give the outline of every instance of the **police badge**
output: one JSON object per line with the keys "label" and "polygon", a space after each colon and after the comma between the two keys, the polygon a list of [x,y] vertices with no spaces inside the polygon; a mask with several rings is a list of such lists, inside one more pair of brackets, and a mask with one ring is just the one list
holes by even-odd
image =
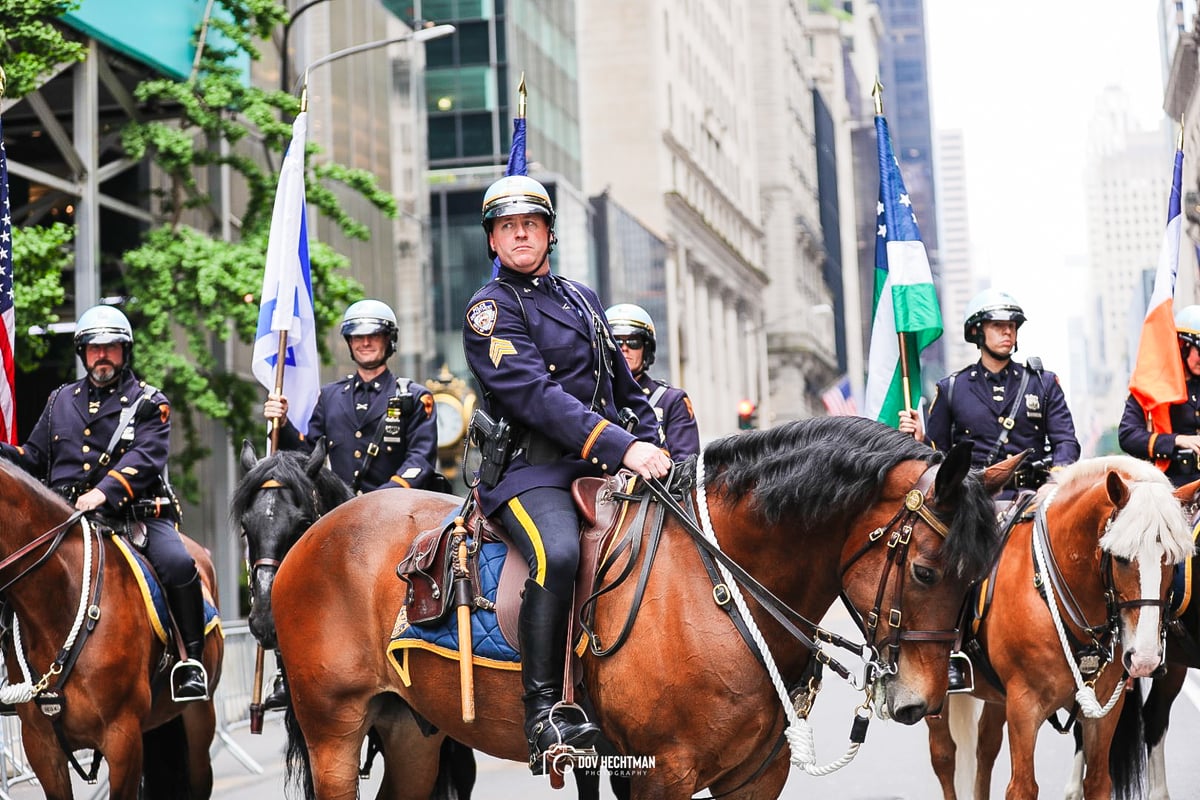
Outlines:
{"label": "police badge", "polygon": [[1041,418],[1040,397],[1036,394],[1026,394],[1024,399],[1027,415],[1032,418]]}
{"label": "police badge", "polygon": [[482,336],[490,335],[495,325],[497,318],[497,306],[494,300],[485,300],[477,303],[470,308],[467,313],[467,321],[471,328],[478,334]]}

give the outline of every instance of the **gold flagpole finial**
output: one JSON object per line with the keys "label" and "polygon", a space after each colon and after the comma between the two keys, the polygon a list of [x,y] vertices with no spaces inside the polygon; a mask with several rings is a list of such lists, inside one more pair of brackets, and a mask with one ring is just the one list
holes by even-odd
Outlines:
{"label": "gold flagpole finial", "polygon": [[518,110],[517,117],[523,119],[526,115],[527,93],[524,72],[522,72],[518,88]]}
{"label": "gold flagpole finial", "polygon": [[302,113],[307,111],[307,94],[308,70],[306,69],[304,74],[303,83],[300,100],[300,110]]}
{"label": "gold flagpole finial", "polygon": [[5,92],[6,86],[6,75],[2,67],[0,67],[0,97],[3,97]]}
{"label": "gold flagpole finial", "polygon": [[874,99],[874,103],[875,115],[879,116],[883,115],[883,101],[882,99],[883,87],[877,75],[871,93]]}
{"label": "gold flagpole finial", "polygon": [[[1186,115],[1181,113],[1180,123],[1180,127],[1177,139],[1177,150],[1182,150],[1184,142],[1184,135],[1186,124]],[[0,93],[2,93],[1,89]]]}

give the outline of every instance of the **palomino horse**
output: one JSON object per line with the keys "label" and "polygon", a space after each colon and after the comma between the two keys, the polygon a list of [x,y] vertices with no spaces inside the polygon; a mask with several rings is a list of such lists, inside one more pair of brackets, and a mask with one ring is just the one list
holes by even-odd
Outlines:
{"label": "palomino horse", "polygon": [[[159,638],[144,601],[141,572],[135,575],[126,555],[129,551],[81,520],[64,500],[9,462],[0,462],[0,493],[7,501],[0,521],[0,589],[16,617],[5,654],[9,680],[29,673],[35,700],[17,704],[26,754],[47,798],[65,800],[72,797],[68,750],[93,749],[108,762],[110,797],[131,800],[138,797],[209,798],[214,780],[208,753],[217,724],[212,700],[174,703],[170,695],[168,649]],[[209,676],[210,698],[219,679],[223,654],[223,636],[216,629],[208,634],[203,661]],[[218,602],[213,566],[204,548],[184,537],[214,606]],[[60,709],[55,726],[49,712]]]}
{"label": "palomino horse", "polygon": [[[1163,661],[1163,614],[1173,566],[1190,556],[1192,543],[1180,503],[1186,489],[1173,493],[1170,483],[1153,465],[1123,455],[1081,461],[1058,474],[1057,483],[1045,486],[1032,508],[1014,525],[987,584],[981,587],[977,616],[974,695],[985,701],[978,728],[978,743],[956,743],[978,761],[973,772],[976,799],[989,797],[992,770],[1007,718],[1012,776],[1005,796],[1011,800],[1037,797],[1033,751],[1039,727],[1057,711],[1079,705],[1086,769],[1082,788],[1085,798],[1109,798],[1115,789],[1120,797],[1133,789],[1130,766],[1140,761],[1130,748],[1142,746],[1117,733],[1126,678],[1149,677]],[[947,719],[929,719],[931,756],[946,798],[955,798],[954,771],[956,748]]]}
{"label": "palomino horse", "polygon": [[[1019,457],[978,474],[969,473],[969,451],[958,448],[945,458],[891,428],[865,419],[840,417],[806,420],[713,442],[702,454],[706,477],[699,483],[719,548],[777,596],[809,631],[841,593],[853,610],[875,622],[864,650],[881,659],[877,700],[893,718],[911,725],[942,704],[955,622],[969,583],[979,576],[997,546],[991,492],[1011,476]],[[311,526],[280,567],[273,590],[279,643],[293,688],[288,761],[311,797],[345,800],[356,797],[355,763],[365,731],[373,726],[390,742],[382,792],[393,798],[427,798],[436,768],[436,745],[421,734],[431,728],[500,758],[527,761],[519,672],[481,667],[475,671],[476,719],[466,724],[459,714],[459,664],[420,648],[407,653],[406,684],[384,654],[406,593],[394,570],[418,532],[438,527],[456,507],[446,496],[408,491],[373,493],[340,507]],[[779,749],[784,717],[771,680],[715,598],[696,544],[677,518],[668,517],[625,645],[603,659],[588,652],[583,659],[584,682],[605,733],[625,756],[654,756],[655,768],[633,778],[633,797],[688,797],[705,787],[731,798],[776,797],[788,775],[788,760]],[[811,653],[756,607],[754,617],[784,681],[795,685]],[[593,629],[608,644],[616,641],[630,611],[639,580],[621,583],[595,605]],[[618,535],[644,536],[629,527],[638,515],[630,513]],[[656,548],[638,548],[635,571]]]}

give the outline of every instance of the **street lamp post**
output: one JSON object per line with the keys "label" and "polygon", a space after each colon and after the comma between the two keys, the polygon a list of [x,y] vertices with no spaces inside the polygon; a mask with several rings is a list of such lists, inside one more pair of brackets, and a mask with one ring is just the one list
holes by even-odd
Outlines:
{"label": "street lamp post", "polygon": [[[456,30],[455,26],[447,24],[442,24],[412,31],[396,37],[360,44],[339,50],[321,57],[308,64],[303,73],[297,80],[291,91],[294,95],[307,81],[307,74],[317,67],[355,54],[407,41],[424,42],[443,37],[453,34]],[[313,0],[318,3],[323,0]]]}
{"label": "street lamp post", "polygon": [[301,15],[310,8],[328,0],[310,0],[298,8],[290,16],[289,20],[283,27],[280,63],[281,74],[280,91],[287,91],[289,83],[289,69],[290,59],[288,49],[290,30],[292,26]]}

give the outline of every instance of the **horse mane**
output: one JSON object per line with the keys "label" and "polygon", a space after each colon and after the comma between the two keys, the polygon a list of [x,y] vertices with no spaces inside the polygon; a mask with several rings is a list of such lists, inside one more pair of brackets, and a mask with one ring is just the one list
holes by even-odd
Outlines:
{"label": "horse mane", "polygon": [[1129,500],[1100,540],[1100,546],[1114,556],[1134,560],[1148,548],[1154,548],[1155,557],[1160,549],[1165,563],[1181,563],[1193,554],[1194,547],[1189,526],[1180,503],[1173,495],[1173,486],[1163,473],[1149,462],[1124,455],[1115,455],[1082,460],[1064,469],[1056,477],[1062,489],[1090,486],[1112,471],[1119,472],[1130,486]]}
{"label": "horse mane", "polygon": [[[930,465],[940,463],[945,456],[892,427],[865,418],[841,416],[797,420],[766,430],[738,434],[715,441],[704,448],[708,487],[719,489],[735,502],[752,493],[754,507],[768,524],[777,524],[786,519],[800,528],[814,528],[846,521],[877,502],[889,472],[903,461],[916,460]],[[977,575],[989,565],[997,543],[993,502],[974,471],[964,480],[962,497],[956,508],[942,553],[945,562],[960,575]]]}
{"label": "horse mane", "polygon": [[307,473],[308,454],[298,451],[283,450],[261,459],[242,479],[235,488],[230,505],[230,518],[239,529],[243,518],[265,481],[274,479],[295,494],[295,499],[298,503],[315,492],[319,508],[325,512],[352,498],[353,494],[345,482],[324,465],[313,480]]}
{"label": "horse mane", "polygon": [[64,498],[46,486],[38,479],[22,468],[19,464],[0,458],[0,471],[19,483],[32,495],[51,508],[60,511],[65,515],[72,513],[74,509]]}

